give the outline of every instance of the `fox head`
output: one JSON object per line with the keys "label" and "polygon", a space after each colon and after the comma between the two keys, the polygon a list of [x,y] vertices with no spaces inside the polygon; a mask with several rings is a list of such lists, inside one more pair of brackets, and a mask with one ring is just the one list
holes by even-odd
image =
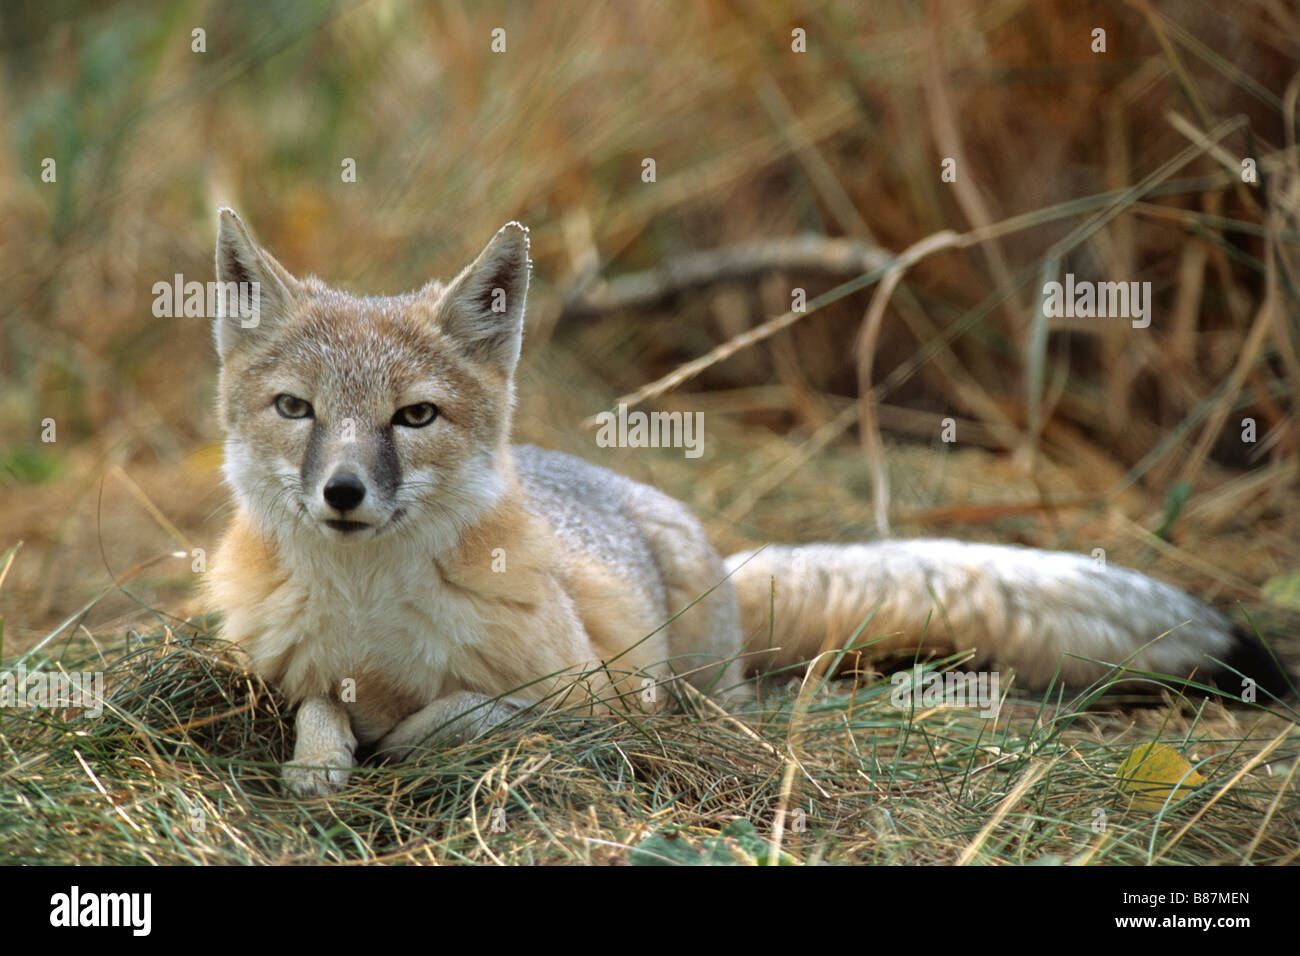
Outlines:
{"label": "fox head", "polygon": [[390,297],[359,297],[329,288],[315,278],[296,279],[253,239],[233,210],[220,210],[216,250],[216,275],[223,288],[254,289],[252,312],[223,309],[213,325],[220,362],[219,416],[226,433],[224,474],[240,502],[265,535],[280,541],[306,535],[343,544],[395,537],[418,525],[421,536],[432,544],[450,544],[500,498],[506,487],[500,462],[508,443],[530,265],[527,230],[516,222],[504,226],[470,265],[446,285],[435,280],[416,292]]}

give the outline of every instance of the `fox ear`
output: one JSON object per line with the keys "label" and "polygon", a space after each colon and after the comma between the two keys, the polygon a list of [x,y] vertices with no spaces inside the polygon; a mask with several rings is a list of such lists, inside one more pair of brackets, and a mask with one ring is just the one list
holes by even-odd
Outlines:
{"label": "fox ear", "polygon": [[[218,300],[222,305],[221,313],[215,318],[214,329],[218,352],[223,359],[241,345],[266,332],[286,315],[291,298],[299,291],[299,282],[268,253],[256,244],[233,209],[223,207],[219,213],[216,249],[216,278],[223,288]],[[226,290],[226,283],[236,283],[233,297]]]}
{"label": "fox ear", "polygon": [[438,323],[444,334],[462,344],[471,356],[494,364],[508,376],[512,374],[520,354],[525,306],[531,263],[529,257],[529,236],[527,228],[515,221],[501,228],[476,259],[457,276],[441,295],[438,308]]}

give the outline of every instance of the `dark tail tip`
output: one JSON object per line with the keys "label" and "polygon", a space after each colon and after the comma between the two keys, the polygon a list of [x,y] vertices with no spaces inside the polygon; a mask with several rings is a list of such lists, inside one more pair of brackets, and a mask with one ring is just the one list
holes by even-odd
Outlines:
{"label": "dark tail tip", "polygon": [[[1215,666],[1210,675],[1211,680],[1219,687],[1239,693],[1243,683],[1243,677],[1252,679],[1258,687],[1280,699],[1300,696],[1300,680],[1288,670],[1285,664],[1271,654],[1260,637],[1243,626],[1239,625],[1234,628],[1234,644],[1222,658],[1224,666]],[[1260,699],[1259,703],[1269,703],[1268,699]]]}

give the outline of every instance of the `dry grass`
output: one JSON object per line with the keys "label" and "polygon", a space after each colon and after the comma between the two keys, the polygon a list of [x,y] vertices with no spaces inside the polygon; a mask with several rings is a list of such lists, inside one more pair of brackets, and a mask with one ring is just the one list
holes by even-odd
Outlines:
{"label": "dry grass", "polygon": [[[1300,737],[1292,716],[1169,700],[1167,708],[1130,713],[1081,709],[1082,700],[1011,698],[990,721],[962,708],[895,707],[888,683],[814,682],[803,689],[767,682],[758,704],[729,715],[693,696],[673,715],[598,721],[569,715],[519,720],[467,745],[449,747],[400,765],[365,765],[339,797],[303,801],[280,794],[277,770],[292,748],[280,701],[199,629],[186,628],[162,638],[138,638],[79,657],[72,648],[60,655],[68,670],[108,668],[105,715],[93,721],[64,711],[18,710],[7,716],[0,743],[8,765],[0,775],[0,857],[15,863],[175,864],[394,863],[622,864],[649,860],[669,842],[672,862],[686,862],[741,820],[761,839],[733,842],[726,863],[773,859],[772,848],[793,863],[1002,863],[1183,864],[1292,862],[1300,841],[1300,795],[1294,785]],[[1206,781],[1156,808],[1132,807],[1115,771],[1136,744],[1162,740],[1186,755]]]}

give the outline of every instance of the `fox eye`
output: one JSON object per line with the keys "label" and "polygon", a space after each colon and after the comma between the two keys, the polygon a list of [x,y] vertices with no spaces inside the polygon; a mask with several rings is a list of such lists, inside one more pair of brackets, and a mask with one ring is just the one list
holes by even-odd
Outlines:
{"label": "fox eye", "polygon": [[431,403],[418,403],[400,408],[395,414],[392,420],[392,424],[413,428],[425,427],[430,424],[437,418],[438,412],[437,406]]}
{"label": "fox eye", "polygon": [[313,409],[310,403],[300,398],[283,393],[277,396],[274,402],[274,406],[279,414],[286,419],[303,419],[313,417]]}

